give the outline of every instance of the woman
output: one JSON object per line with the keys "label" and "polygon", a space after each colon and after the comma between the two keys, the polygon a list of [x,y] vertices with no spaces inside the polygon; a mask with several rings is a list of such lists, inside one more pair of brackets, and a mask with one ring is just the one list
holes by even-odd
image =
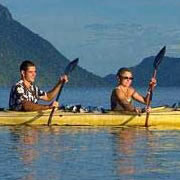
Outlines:
{"label": "woman", "polygon": [[[139,113],[141,112],[141,109],[137,108],[132,105],[132,100],[135,100],[141,103],[146,104],[147,104],[147,101],[148,95],[150,92],[148,90],[146,97],[144,97],[141,95],[132,87],[133,75],[131,70],[127,68],[122,68],[118,70],[117,74],[118,84],[116,88],[112,91],[111,100],[111,110],[118,110],[134,112]],[[154,78],[152,78],[149,84],[149,90],[152,86],[153,89],[156,85],[156,79]],[[149,111],[150,111],[150,109],[146,110]]]}

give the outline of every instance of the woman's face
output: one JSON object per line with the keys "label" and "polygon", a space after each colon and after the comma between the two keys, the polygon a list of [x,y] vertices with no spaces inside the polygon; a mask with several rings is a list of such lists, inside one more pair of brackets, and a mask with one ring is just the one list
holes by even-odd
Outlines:
{"label": "woman's face", "polygon": [[120,84],[126,87],[130,87],[132,83],[133,77],[131,72],[125,71],[127,72],[125,72],[120,76],[119,77]]}

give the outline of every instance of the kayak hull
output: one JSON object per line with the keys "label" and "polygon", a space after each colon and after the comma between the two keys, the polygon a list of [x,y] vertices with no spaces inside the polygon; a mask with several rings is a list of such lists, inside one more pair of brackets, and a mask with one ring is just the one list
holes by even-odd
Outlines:
{"label": "kayak hull", "polygon": [[[110,112],[104,113],[76,113],[56,111],[52,119],[52,121],[51,125],[66,126],[144,126],[145,122],[146,113],[139,115],[131,113]],[[1,111],[0,114],[0,125],[2,126],[25,125],[47,125],[48,120],[50,112],[51,111],[33,112],[23,112],[5,111]],[[179,128],[180,130],[180,111],[175,111],[169,108],[160,108],[162,109],[157,109],[153,110],[150,114],[149,121],[148,125],[151,127],[156,127]]]}

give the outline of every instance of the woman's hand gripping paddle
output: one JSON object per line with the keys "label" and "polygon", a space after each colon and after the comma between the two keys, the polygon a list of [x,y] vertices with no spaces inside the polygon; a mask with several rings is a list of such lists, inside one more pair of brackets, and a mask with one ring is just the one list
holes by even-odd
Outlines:
{"label": "woman's hand gripping paddle", "polygon": [[[166,51],[166,47],[164,46],[159,52],[156,56],[153,64],[154,71],[153,72],[152,78],[156,78],[157,75],[157,71],[159,66],[163,59]],[[153,92],[153,86],[150,86],[149,90],[147,91],[149,92],[147,98],[147,104],[146,108],[149,109],[150,107],[150,105],[152,100]],[[150,113],[150,112],[147,111],[146,116],[145,127],[148,127],[148,121]]]}

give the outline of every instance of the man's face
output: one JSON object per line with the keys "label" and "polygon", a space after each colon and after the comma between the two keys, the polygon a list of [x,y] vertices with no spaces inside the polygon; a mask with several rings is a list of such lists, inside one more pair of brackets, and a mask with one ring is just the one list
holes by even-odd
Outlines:
{"label": "man's face", "polygon": [[25,80],[31,83],[33,83],[35,81],[36,75],[36,67],[35,66],[32,66],[28,67],[29,68],[25,71],[22,71],[22,75],[24,79]]}

